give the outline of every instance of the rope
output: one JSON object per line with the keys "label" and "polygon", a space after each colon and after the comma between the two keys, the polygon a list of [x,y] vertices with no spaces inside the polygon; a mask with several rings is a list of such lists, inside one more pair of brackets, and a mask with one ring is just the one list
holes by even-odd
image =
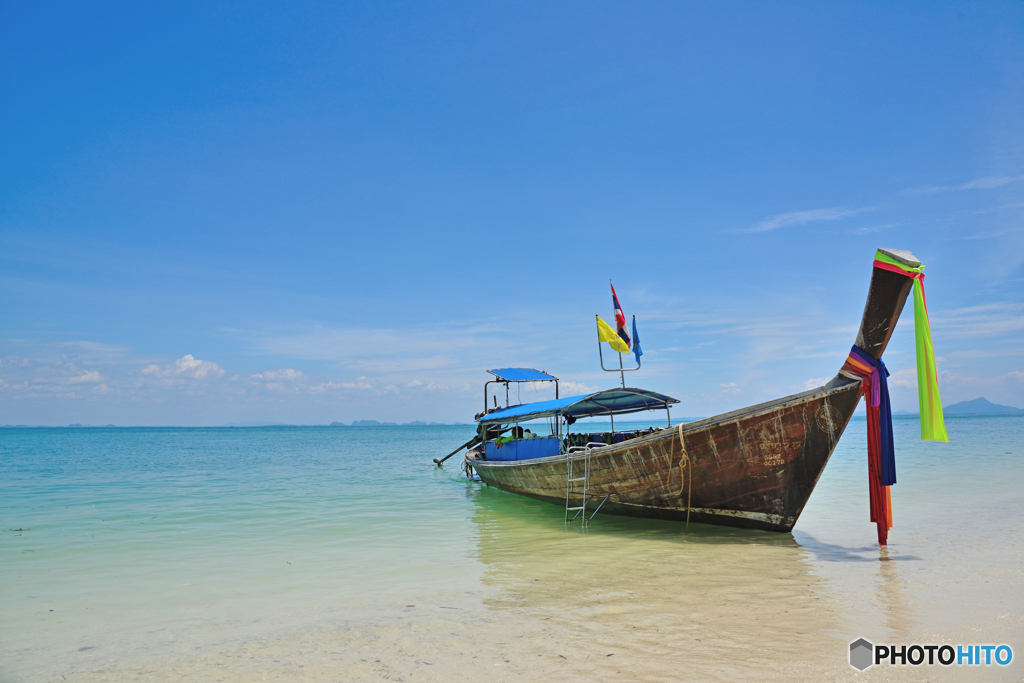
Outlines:
{"label": "rope", "polygon": [[[683,432],[683,423],[680,423],[677,428],[682,453],[680,459],[680,466],[681,486],[682,488],[682,469],[684,462],[688,473],[687,498],[687,506],[686,525],[684,535],[684,540],[688,535],[688,530],[691,506],[692,486],[692,468],[686,447]],[[681,497],[682,489],[679,493]]]}

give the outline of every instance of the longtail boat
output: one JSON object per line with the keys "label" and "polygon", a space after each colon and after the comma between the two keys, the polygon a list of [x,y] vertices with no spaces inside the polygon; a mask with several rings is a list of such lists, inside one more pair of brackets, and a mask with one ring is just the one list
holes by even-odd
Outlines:
{"label": "longtail boat", "polygon": [[[792,530],[864,393],[868,398],[869,464],[872,478],[872,520],[879,524],[879,543],[885,544],[885,533],[892,524],[887,485],[895,482],[894,464],[887,476],[884,425],[881,442],[871,437],[872,422],[888,419],[887,392],[881,405],[877,396],[886,372],[880,361],[913,286],[922,279],[920,262],[909,251],[880,249],[876,254],[867,299],[853,351],[841,370],[821,387],[690,423],[673,425],[636,432],[614,430],[614,416],[658,408],[669,410],[675,399],[655,392],[626,387],[566,398],[557,398],[557,378],[544,372],[520,368],[495,369],[484,390],[485,410],[476,416],[479,434],[469,444],[463,467],[488,485],[566,507],[566,519],[603,513],[694,522],[786,532]],[[535,381],[556,382],[556,400],[488,409],[488,385],[513,383]],[[608,416],[612,421],[611,433],[572,432],[572,424],[581,417]],[[547,434],[537,435],[522,427],[529,421],[547,422]],[[890,421],[888,451],[892,451]]]}

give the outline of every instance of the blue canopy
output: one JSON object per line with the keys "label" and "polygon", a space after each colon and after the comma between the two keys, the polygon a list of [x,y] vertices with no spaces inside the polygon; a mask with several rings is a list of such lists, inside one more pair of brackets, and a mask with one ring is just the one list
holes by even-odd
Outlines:
{"label": "blue canopy", "polygon": [[679,403],[677,399],[651,391],[633,388],[617,388],[590,394],[512,406],[489,413],[478,419],[480,423],[508,423],[525,421],[558,415],[577,418],[601,415],[633,413],[648,410],[665,408],[670,404]]}
{"label": "blue canopy", "polygon": [[543,372],[527,368],[505,368],[489,370],[487,372],[495,376],[502,381],[514,382],[533,381],[558,381],[555,377]]}

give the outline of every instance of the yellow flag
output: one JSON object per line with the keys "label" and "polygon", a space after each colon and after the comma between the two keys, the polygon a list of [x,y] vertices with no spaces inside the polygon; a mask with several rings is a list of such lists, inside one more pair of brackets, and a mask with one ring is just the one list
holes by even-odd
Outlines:
{"label": "yellow flag", "polygon": [[599,342],[607,342],[612,349],[622,353],[629,353],[629,347],[618,335],[612,327],[598,316],[595,316],[597,321],[597,326]]}

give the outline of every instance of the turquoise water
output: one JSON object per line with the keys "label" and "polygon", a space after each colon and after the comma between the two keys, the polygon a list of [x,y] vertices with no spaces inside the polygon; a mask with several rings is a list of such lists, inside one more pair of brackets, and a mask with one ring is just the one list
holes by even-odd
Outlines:
{"label": "turquoise water", "polygon": [[[996,634],[1024,658],[1021,621],[1024,419],[1017,417],[959,417],[948,420],[951,444],[921,443],[915,419],[896,418],[898,484],[894,489],[895,526],[881,558],[867,512],[864,422],[852,422],[792,535],[748,531],[618,518],[598,515],[586,534],[564,530],[561,509],[463,480],[456,464],[439,470],[430,461],[471,437],[473,427],[0,429],[0,680],[118,680],[144,670],[161,679],[210,674],[241,680],[283,665],[282,653],[297,638],[287,660],[313,678],[331,676],[331,661],[343,661],[354,679],[382,678],[380,655],[396,657],[391,674],[475,678],[456,655],[427,664],[400,656],[426,646],[438,658],[434,634],[446,628],[464,642],[497,627],[495,618],[522,635],[513,658],[494,662],[529,676],[548,653],[542,643],[562,638],[579,652],[603,641],[565,614],[587,615],[586,628],[603,623],[621,647],[627,615],[652,610],[630,633],[640,634],[649,622],[686,634],[695,621],[672,621],[719,602],[776,615],[779,637],[811,631],[822,644],[903,632],[948,637]],[[704,617],[725,642],[739,647],[765,635],[730,613],[711,609]],[[572,663],[574,675],[615,674],[596,658]],[[587,591],[545,592],[552,581],[590,586]],[[770,596],[748,591],[764,582],[781,582]],[[659,642],[634,635],[637,654]],[[650,578],[640,586],[632,572],[641,564]],[[354,656],[375,642],[376,659]],[[391,645],[423,629],[404,649]],[[220,662],[240,651],[233,669]]]}

